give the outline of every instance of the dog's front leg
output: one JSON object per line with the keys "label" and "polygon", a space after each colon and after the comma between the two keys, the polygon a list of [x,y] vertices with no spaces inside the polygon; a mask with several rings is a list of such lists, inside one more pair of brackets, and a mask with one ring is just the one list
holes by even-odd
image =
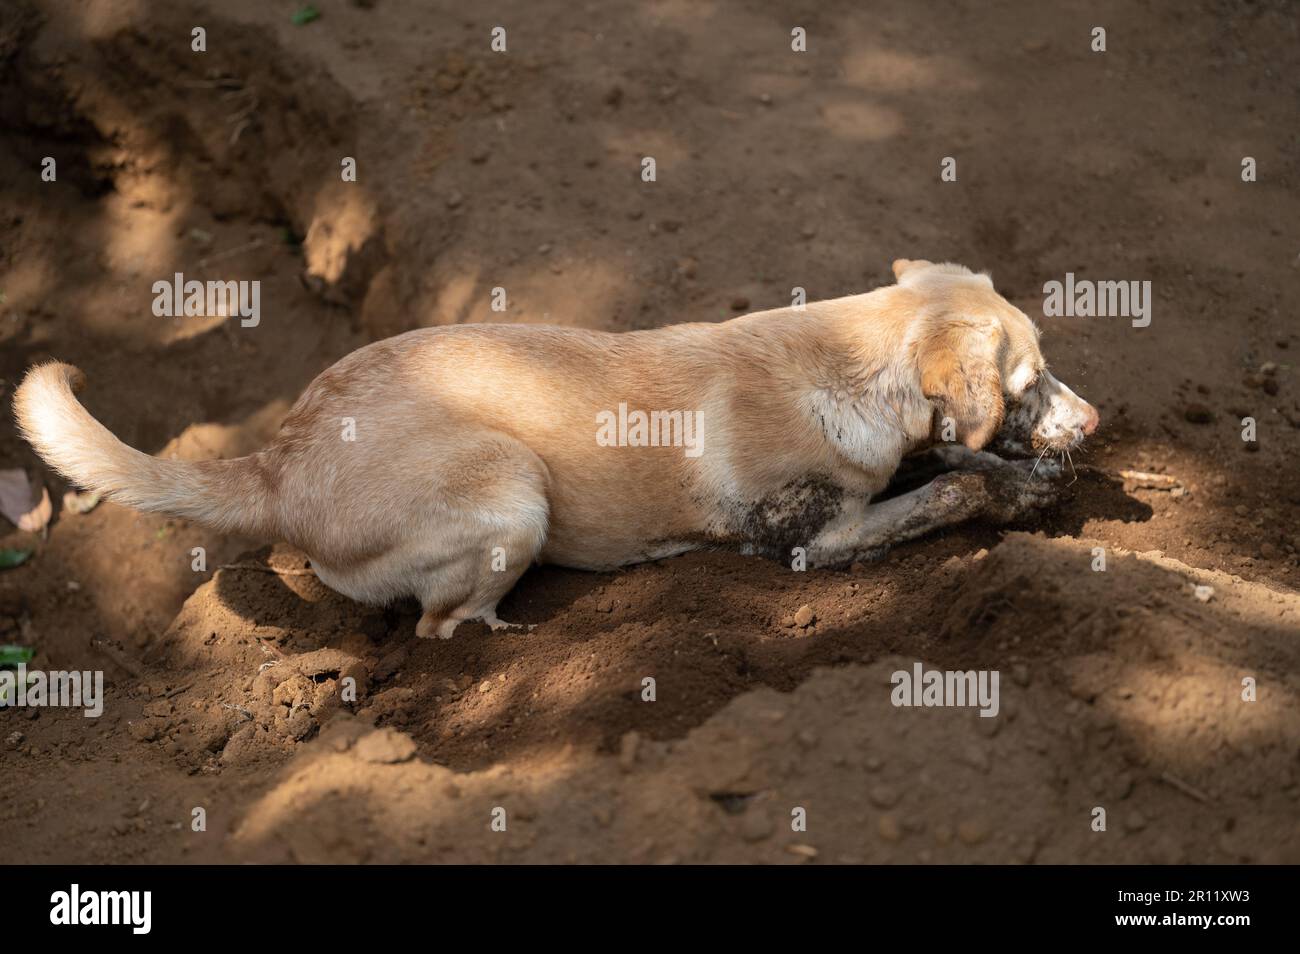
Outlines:
{"label": "dog's front leg", "polygon": [[[808,564],[815,566],[842,566],[857,560],[877,558],[892,546],[982,515],[1000,521],[1013,520],[1049,502],[1054,496],[1054,484],[1040,474],[1031,479],[1021,466],[994,458],[998,465],[943,474],[924,486],[879,503],[846,505],[839,515],[822,528],[808,550]],[[1060,472],[1058,467],[1048,475],[1053,478]]]}

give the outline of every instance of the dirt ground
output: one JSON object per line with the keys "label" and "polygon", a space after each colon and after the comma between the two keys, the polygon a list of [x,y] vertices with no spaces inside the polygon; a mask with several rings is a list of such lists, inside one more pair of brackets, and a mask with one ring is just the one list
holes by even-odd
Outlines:
{"label": "dirt ground", "polygon": [[[0,572],[0,642],[34,647],[33,667],[106,670],[106,712],[0,709],[0,824],[8,861],[1300,862],[1300,399],[1297,285],[1300,274],[1300,19],[1285,0],[1164,4],[639,2],[458,4],[436,0],[314,0],[320,19],[295,26],[296,2],[147,3],[142,0],[8,0],[0,15],[0,467],[25,467],[59,499],[67,488],[14,432],[8,400],[29,365],[54,356],[87,372],[86,406],[129,444],[159,455],[234,456],[260,447],[314,375],[362,343],[419,326],[493,320],[491,289],[509,289],[507,320],[625,330],[787,305],[793,285],[825,299],[885,284],[894,257],[944,259],[991,270],[999,290],[1039,322],[1053,370],[1101,410],[1102,424],[1061,504],[1031,525],[966,525],[843,572],[807,571],[724,552],[702,552],[603,575],[546,567],[530,571],[500,609],[527,634],[464,624],[450,642],[415,639],[416,604],[366,609],[324,589],[295,551],[105,504],[84,515],[60,513],[44,538],[0,525],[0,547],[36,548],[24,566]],[[921,661],[927,668],[999,670],[1002,713],[893,707],[889,674]],[[262,321],[154,317],[152,283],[174,274],[262,281]],[[1153,282],[1153,321],[1042,317],[1042,283],[1077,276]],[[943,156],[958,158],[958,182],[939,181]],[[358,182],[339,181],[343,156],[357,158]],[[790,51],[792,27],[807,28],[808,52]],[[57,182],[40,181],[43,156],[58,158]],[[657,158],[657,182],[641,181],[641,157]],[[489,48],[496,25],[507,27],[508,52]],[[192,27],[206,28],[207,52],[191,52]],[[1244,156],[1257,159],[1258,182],[1241,181]],[[1096,25],[1107,28],[1107,52],[1088,47]],[[1257,419],[1258,442],[1241,440],[1244,416]],[[356,704],[340,701],[346,678],[359,684]]]}

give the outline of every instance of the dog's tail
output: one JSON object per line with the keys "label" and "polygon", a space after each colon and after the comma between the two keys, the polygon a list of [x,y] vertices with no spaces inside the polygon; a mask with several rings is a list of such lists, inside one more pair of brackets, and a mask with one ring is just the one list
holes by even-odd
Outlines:
{"label": "dog's tail", "polygon": [[170,514],[194,520],[221,531],[263,536],[274,535],[273,497],[256,456],[193,462],[155,458],[127,446],[85,410],[73,394],[83,386],[86,377],[72,365],[51,362],[32,368],[15,394],[13,404],[21,432],[48,464],[79,486],[136,509]]}

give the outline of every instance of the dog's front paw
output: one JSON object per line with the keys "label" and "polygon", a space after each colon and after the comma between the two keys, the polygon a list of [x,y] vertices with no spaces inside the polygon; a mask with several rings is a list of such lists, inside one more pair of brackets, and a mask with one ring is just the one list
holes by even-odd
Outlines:
{"label": "dog's front paw", "polygon": [[991,474],[989,493],[993,516],[1008,521],[1022,518],[1052,505],[1059,499],[1064,471],[1059,461],[1045,460],[1003,461],[1004,466]]}

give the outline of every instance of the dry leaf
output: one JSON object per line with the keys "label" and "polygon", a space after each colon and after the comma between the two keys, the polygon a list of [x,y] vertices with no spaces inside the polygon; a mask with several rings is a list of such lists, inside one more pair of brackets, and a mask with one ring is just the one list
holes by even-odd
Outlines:
{"label": "dry leaf", "polygon": [[65,493],[62,503],[64,511],[79,515],[88,513],[100,503],[101,498],[99,494],[94,492],[78,492],[70,490]]}
{"label": "dry leaf", "polygon": [[0,512],[20,529],[29,532],[38,533],[48,524],[52,514],[52,506],[47,490],[41,486],[39,503],[35,491],[25,471],[21,469],[0,470]]}

